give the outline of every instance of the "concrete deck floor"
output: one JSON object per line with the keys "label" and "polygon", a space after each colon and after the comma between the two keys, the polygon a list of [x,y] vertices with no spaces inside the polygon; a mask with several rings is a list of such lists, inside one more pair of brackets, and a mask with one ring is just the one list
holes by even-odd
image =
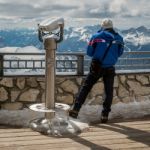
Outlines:
{"label": "concrete deck floor", "polygon": [[121,121],[112,121],[107,124],[96,124],[90,125],[90,128],[82,133],[77,135],[68,135],[64,137],[50,137],[31,130],[30,128],[20,128],[4,126],[0,125],[0,150],[111,150],[109,149],[118,150],[122,149],[129,150],[134,150],[132,149],[141,150],[150,150],[150,117],[149,117],[145,119],[138,119]]}

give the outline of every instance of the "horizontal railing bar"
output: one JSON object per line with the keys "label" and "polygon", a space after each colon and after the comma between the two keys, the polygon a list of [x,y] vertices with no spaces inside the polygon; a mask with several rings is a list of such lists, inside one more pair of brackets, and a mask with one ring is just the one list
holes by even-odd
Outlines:
{"label": "horizontal railing bar", "polygon": [[122,65],[118,64],[120,65],[115,65],[115,67],[148,67],[149,66],[150,68],[150,64],[146,64],[142,65],[138,64],[126,65]]}
{"label": "horizontal railing bar", "polygon": [[[6,67],[3,69],[8,69],[12,70],[16,69],[20,70],[21,69],[45,69],[45,67],[41,67],[43,68],[39,67],[32,68],[28,67],[30,68],[24,67],[25,68],[21,67],[23,68],[18,68],[14,67],[16,68],[10,67],[12,68]],[[65,68],[60,68],[63,69]]]}
{"label": "horizontal railing bar", "polygon": [[0,53],[0,55],[45,55],[45,53]]}
{"label": "horizontal railing bar", "polygon": [[[10,52],[6,53],[1,53],[0,51],[0,55],[45,55],[45,53],[8,53]],[[75,56],[80,55],[84,55],[87,53],[82,52],[84,53],[80,52],[73,52],[69,53],[65,52],[56,52],[56,55],[77,55]]]}
{"label": "horizontal railing bar", "polygon": [[150,60],[150,58],[145,57],[147,58],[139,58],[135,57],[137,58],[119,58],[119,60]]}
{"label": "horizontal railing bar", "polygon": [[150,54],[150,51],[124,51],[124,53],[135,54]]}
{"label": "horizontal railing bar", "polygon": [[15,61],[13,62],[17,61],[15,62],[20,61],[25,61],[23,62],[27,61],[30,62],[28,61],[32,62],[35,61],[39,62],[42,61],[46,61],[44,60],[39,60],[41,59],[37,60],[33,60],[23,59],[19,60],[15,59],[17,60],[13,59],[5,59],[3,60],[8,62],[11,61]]}
{"label": "horizontal railing bar", "polygon": [[[0,55],[45,55],[45,53],[41,52],[43,53],[24,53],[18,52],[20,53],[15,52],[15,53],[12,52],[8,53],[10,52],[5,53],[7,52],[1,53],[0,51]],[[56,55],[86,55],[86,53],[84,52],[56,52]],[[134,54],[150,54],[150,51],[124,51],[124,55],[125,53]]]}
{"label": "horizontal railing bar", "polygon": [[67,68],[69,67],[62,68],[60,67],[55,68],[58,69],[68,69],[66,70],[71,69],[77,69],[77,67]]}
{"label": "horizontal railing bar", "polygon": [[[14,60],[8,59],[3,60],[6,62],[20,62],[18,61],[23,62],[27,62],[25,61],[30,62],[34,62],[32,61],[37,62],[45,62],[45,60],[39,60],[41,59],[37,60],[30,60],[26,59],[22,60],[21,58],[21,60],[17,60],[13,59]],[[150,60],[150,58],[119,58],[119,60]],[[77,60],[69,60],[68,60],[59,59],[55,61],[59,62],[77,62]],[[92,59],[83,59],[86,61],[90,61]]]}

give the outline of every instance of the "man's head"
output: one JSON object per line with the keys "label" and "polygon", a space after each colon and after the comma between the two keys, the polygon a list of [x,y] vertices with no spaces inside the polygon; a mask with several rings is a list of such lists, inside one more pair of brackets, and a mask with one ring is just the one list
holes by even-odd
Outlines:
{"label": "man's head", "polygon": [[113,29],[113,22],[109,19],[103,19],[101,23],[101,27],[104,29]]}

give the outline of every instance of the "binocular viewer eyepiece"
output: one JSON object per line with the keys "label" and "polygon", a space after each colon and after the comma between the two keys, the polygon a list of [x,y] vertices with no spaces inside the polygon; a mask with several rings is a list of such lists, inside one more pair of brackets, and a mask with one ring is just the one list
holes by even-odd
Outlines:
{"label": "binocular viewer eyepiece", "polygon": [[62,41],[63,39],[64,22],[64,19],[62,18],[57,18],[53,19],[49,18],[51,19],[47,19],[43,21],[39,24],[38,25],[38,33],[39,39],[42,43],[45,36],[50,36],[48,37],[53,38],[55,39],[57,43]]}

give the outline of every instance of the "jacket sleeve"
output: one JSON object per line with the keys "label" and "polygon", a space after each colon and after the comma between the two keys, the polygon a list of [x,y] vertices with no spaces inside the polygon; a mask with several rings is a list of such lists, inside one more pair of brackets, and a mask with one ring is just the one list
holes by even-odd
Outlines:
{"label": "jacket sleeve", "polygon": [[88,56],[92,57],[95,51],[96,45],[95,39],[93,35],[89,42],[87,48],[87,54]]}
{"label": "jacket sleeve", "polygon": [[118,48],[118,55],[119,57],[123,54],[124,50],[124,45],[123,38],[122,38]]}

